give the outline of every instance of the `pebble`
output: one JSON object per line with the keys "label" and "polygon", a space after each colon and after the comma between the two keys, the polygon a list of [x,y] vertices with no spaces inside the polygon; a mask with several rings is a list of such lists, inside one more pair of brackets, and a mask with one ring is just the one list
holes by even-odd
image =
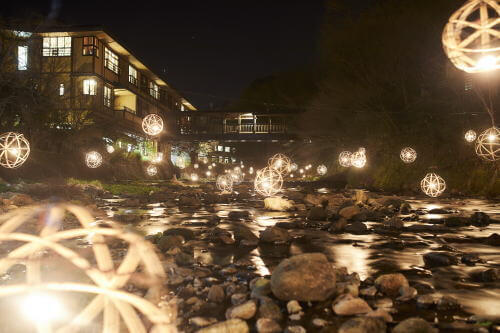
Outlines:
{"label": "pebble", "polygon": [[287,303],[287,310],[289,314],[293,314],[302,311],[302,307],[300,305],[296,300],[292,300]]}
{"label": "pebble", "polygon": [[233,306],[227,309],[226,312],[226,318],[229,319],[237,318],[246,320],[251,318],[256,314],[257,308],[255,301],[251,300],[246,302],[239,305]]}
{"label": "pebble", "polygon": [[226,321],[220,322],[202,329],[198,330],[197,333],[248,333],[249,329],[248,325],[245,321],[238,319],[231,319]]}
{"label": "pebble", "polygon": [[397,325],[392,331],[392,333],[436,333],[439,331],[432,327],[428,322],[421,318],[416,317],[414,318],[409,318],[404,320]]}
{"label": "pebble", "polygon": [[404,275],[400,273],[396,273],[394,274],[385,274],[378,277],[375,281],[375,286],[383,293],[389,296],[397,296],[399,293],[401,287],[408,287],[409,285],[408,281]]}
{"label": "pebble", "polygon": [[210,287],[207,298],[208,298],[209,301],[217,303],[223,302],[225,297],[224,289],[219,285],[214,285]]}
{"label": "pebble", "polygon": [[208,317],[193,317],[189,319],[189,323],[192,325],[194,325],[200,327],[204,327],[210,325],[211,325],[217,322],[217,320],[216,318]]}
{"label": "pebble", "polygon": [[337,333],[386,333],[387,328],[386,323],[382,319],[374,317],[357,317],[359,318],[354,318],[347,321],[342,324]]}
{"label": "pebble", "polygon": [[307,333],[306,329],[304,327],[297,325],[295,326],[289,326],[285,329],[285,333]]}
{"label": "pebble", "polygon": [[372,311],[371,307],[364,300],[360,298],[352,296],[348,294],[340,297],[342,298],[336,302],[333,306],[334,312],[338,315],[345,315],[350,316],[348,315],[364,314]]}
{"label": "pebble", "polygon": [[257,332],[262,333],[275,333],[282,332],[282,329],[280,325],[275,321],[271,319],[267,318],[261,318],[257,320],[256,325]]}

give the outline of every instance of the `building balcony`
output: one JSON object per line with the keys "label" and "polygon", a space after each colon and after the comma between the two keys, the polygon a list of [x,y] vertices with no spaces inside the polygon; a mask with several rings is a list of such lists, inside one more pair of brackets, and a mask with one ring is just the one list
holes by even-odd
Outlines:
{"label": "building balcony", "polygon": [[283,124],[245,124],[235,125],[225,124],[224,127],[224,134],[249,134],[256,133],[254,134],[276,133],[286,133],[286,126]]}

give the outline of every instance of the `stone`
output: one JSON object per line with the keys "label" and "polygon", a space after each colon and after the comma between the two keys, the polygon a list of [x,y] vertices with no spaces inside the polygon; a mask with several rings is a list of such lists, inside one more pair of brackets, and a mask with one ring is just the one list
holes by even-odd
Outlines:
{"label": "stone", "polygon": [[411,206],[410,204],[405,202],[405,203],[402,204],[400,208],[400,213],[406,215],[411,213]]}
{"label": "stone", "polygon": [[458,260],[454,255],[444,252],[430,252],[425,254],[424,253],[423,259],[425,263],[426,266],[431,268],[434,267],[441,267],[453,265],[458,264]]}
{"label": "stone", "polygon": [[136,223],[141,222],[143,218],[142,217],[140,214],[134,214],[129,213],[125,214],[115,214],[113,215],[113,219],[120,222],[132,224],[130,223]]}
{"label": "stone", "polygon": [[346,218],[348,220],[352,218],[361,212],[360,208],[358,206],[352,205],[354,206],[348,206],[343,208],[339,211],[339,215],[342,217]]}
{"label": "stone", "polygon": [[285,333],[307,333],[306,329],[303,327],[299,325],[294,325],[296,326],[289,326],[285,329]]}
{"label": "stone", "polygon": [[292,300],[287,303],[287,310],[289,314],[300,313],[298,312],[302,311],[302,307],[300,305],[296,300]]}
{"label": "stone", "polygon": [[248,325],[245,321],[238,319],[232,319],[217,323],[208,327],[198,330],[197,333],[248,333],[249,329]]}
{"label": "stone", "polygon": [[179,206],[187,206],[200,207],[201,205],[201,201],[197,198],[194,196],[187,196],[183,195],[179,197]]}
{"label": "stone", "polygon": [[200,327],[204,327],[210,325],[211,325],[217,322],[217,319],[212,317],[193,317],[189,319],[189,321],[190,325],[194,325]]}
{"label": "stone", "polygon": [[397,300],[402,301],[408,301],[414,299],[417,295],[418,293],[416,289],[412,287],[406,286],[402,286],[399,291],[400,295],[401,296],[397,298]]}
{"label": "stone", "polygon": [[374,297],[377,293],[378,290],[377,289],[375,286],[370,286],[372,287],[365,288],[360,290],[360,294],[363,296],[368,297]]}
{"label": "stone", "polygon": [[251,281],[250,287],[251,289],[251,297],[254,298],[260,298],[260,297],[269,295],[271,292],[271,282],[270,280],[265,278],[260,277]]}
{"label": "stone", "polygon": [[288,300],[309,301],[323,301],[332,296],[335,291],[336,276],[334,268],[325,255],[321,253],[305,253],[307,254],[296,255],[284,260],[276,267],[272,273],[271,282],[271,288],[273,293],[278,299],[288,301]]}
{"label": "stone", "polygon": [[266,318],[273,319],[279,321],[282,319],[282,314],[279,306],[275,303],[269,298],[265,298],[267,299],[262,299],[260,300],[260,304],[258,310],[258,317],[261,318]]}
{"label": "stone", "polygon": [[498,269],[492,268],[491,269],[481,270],[471,272],[471,276],[475,281],[480,282],[494,282],[500,280],[500,273]]}
{"label": "stone", "polygon": [[325,320],[320,318],[316,318],[312,320],[312,325],[316,327],[324,327],[328,325],[328,321]]}
{"label": "stone", "polygon": [[185,228],[170,228],[172,229],[165,230],[163,233],[164,236],[174,235],[178,235],[183,237],[186,240],[191,240],[195,238],[195,234],[192,230]]}
{"label": "stone", "polygon": [[422,296],[418,296],[416,302],[418,308],[427,309],[432,307],[435,303],[435,301],[433,297],[429,295],[420,295]]}
{"label": "stone", "polygon": [[335,233],[344,231],[346,226],[347,226],[347,221],[345,218],[341,218],[331,223],[329,229],[327,230],[331,233]]}
{"label": "stone", "polygon": [[416,317],[410,318],[404,320],[394,327],[391,333],[436,333],[439,331],[434,328],[425,320],[421,318]]}
{"label": "stone", "polygon": [[16,206],[21,206],[30,205],[34,203],[34,201],[31,196],[30,196],[26,194],[18,193],[20,194],[16,194],[11,197],[10,198],[11,204],[15,205]]}
{"label": "stone", "polygon": [[385,226],[392,229],[402,229],[404,228],[404,224],[402,220],[399,217],[395,216],[385,221],[384,222],[384,226]]}
{"label": "stone", "polygon": [[290,210],[294,207],[294,203],[292,200],[288,200],[284,198],[278,197],[269,197],[264,199],[264,205],[265,209],[273,211],[286,211]]}
{"label": "stone", "polygon": [[290,237],[288,231],[285,229],[280,228],[275,226],[271,227],[268,227],[264,230],[260,232],[260,241],[266,243],[285,243],[289,241]]}
{"label": "stone", "polygon": [[277,333],[282,332],[282,329],[280,325],[275,321],[271,319],[267,318],[259,318],[256,323],[256,328],[258,333]]}
{"label": "stone", "polygon": [[236,318],[243,319],[247,320],[253,317],[256,313],[257,309],[256,302],[252,300],[242,303],[243,304],[233,306],[227,309],[226,314],[226,318],[228,319],[232,319]]}
{"label": "stone", "polygon": [[184,252],[179,252],[174,256],[175,260],[176,263],[181,266],[186,266],[194,264],[194,257],[191,255]]}
{"label": "stone", "polygon": [[469,221],[472,225],[482,227],[482,226],[486,226],[490,224],[490,218],[486,213],[480,212],[474,212],[470,218]]}
{"label": "stone", "polygon": [[224,301],[225,297],[224,289],[219,285],[212,285],[209,290],[207,297],[209,301],[217,303],[220,303]]}
{"label": "stone", "polygon": [[368,232],[368,228],[367,227],[364,223],[360,222],[355,222],[351,224],[349,224],[345,227],[345,231],[354,234],[364,234]]}
{"label": "stone", "polygon": [[369,198],[368,193],[367,191],[363,190],[355,190],[355,194],[354,199],[357,205],[358,204],[362,204],[367,203]]}
{"label": "stone", "polygon": [[259,242],[259,238],[248,228],[243,226],[240,226],[235,229],[234,234],[235,237],[238,242],[239,240],[239,244],[243,246],[257,246]]}
{"label": "stone", "polygon": [[247,211],[230,211],[228,214],[228,218],[231,220],[238,220],[247,219],[250,217],[250,213]]}
{"label": "stone", "polygon": [[337,295],[344,294],[349,294],[356,297],[359,295],[359,283],[351,282],[337,282],[336,287],[336,293]]}
{"label": "stone", "polygon": [[161,236],[161,237],[158,242],[158,248],[162,251],[166,251],[172,248],[176,247],[180,247],[182,246],[184,242],[184,238],[181,236],[168,235],[170,236]]}
{"label": "stone", "polygon": [[375,317],[358,317],[349,320],[343,323],[339,329],[337,333],[386,333],[387,327],[386,323],[382,319]]}
{"label": "stone", "polygon": [[312,207],[309,211],[307,217],[308,220],[317,221],[326,221],[328,217],[328,214],[326,209],[322,207]]}
{"label": "stone", "polygon": [[492,246],[500,246],[500,235],[496,233],[494,233],[484,239],[485,243]]}
{"label": "stone", "polygon": [[378,277],[375,281],[375,287],[383,293],[389,296],[397,296],[401,287],[408,287],[409,285],[408,281],[404,275],[400,273],[393,274],[385,274]]}
{"label": "stone", "polygon": [[368,313],[372,311],[371,307],[362,299],[358,297],[354,297],[348,294],[340,297],[342,298],[336,302],[333,306],[334,312],[338,315],[343,315],[347,316],[360,314],[364,314]]}
{"label": "stone", "polygon": [[438,300],[437,305],[437,309],[441,311],[445,311],[456,310],[461,308],[461,306],[455,298],[450,296],[443,296],[442,298]]}
{"label": "stone", "polygon": [[383,319],[386,322],[392,322],[393,320],[393,319],[389,312],[386,310],[382,308],[379,308],[366,314],[367,317],[374,317]]}
{"label": "stone", "polygon": [[470,224],[469,220],[466,218],[462,216],[451,216],[446,218],[444,224],[448,227],[462,227],[467,225]]}
{"label": "stone", "polygon": [[286,194],[286,195],[290,200],[297,201],[301,201],[304,199],[305,195],[304,193],[297,191],[288,191]]}
{"label": "stone", "polygon": [[247,294],[241,293],[235,293],[231,295],[231,303],[234,305],[238,305],[244,303],[247,299]]}

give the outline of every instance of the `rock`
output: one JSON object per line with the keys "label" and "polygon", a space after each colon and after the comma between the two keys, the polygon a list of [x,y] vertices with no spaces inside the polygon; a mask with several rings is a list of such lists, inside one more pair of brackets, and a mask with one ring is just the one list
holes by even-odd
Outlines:
{"label": "rock", "polygon": [[230,211],[228,215],[228,218],[231,220],[236,220],[247,219],[250,217],[250,213],[247,211]]}
{"label": "rock", "polygon": [[408,281],[404,275],[400,273],[396,273],[394,274],[385,274],[378,277],[375,281],[375,287],[383,293],[389,296],[394,296],[398,295],[401,287],[408,287],[409,285]]}
{"label": "rock", "polygon": [[174,235],[178,235],[182,236],[185,240],[191,240],[195,238],[195,234],[192,230],[185,228],[170,228],[172,229],[165,230],[163,233],[164,236]]}
{"label": "rock", "polygon": [[16,194],[11,197],[10,198],[11,204],[12,204],[16,206],[21,206],[30,205],[34,203],[34,200],[29,196],[30,195],[18,193],[20,194]]}
{"label": "rock", "polygon": [[288,200],[280,197],[269,197],[264,199],[264,205],[265,209],[273,211],[286,211],[290,210],[294,207],[294,203],[292,200]]}
{"label": "rock", "polygon": [[226,314],[226,318],[228,319],[232,319],[236,318],[248,320],[254,316],[257,310],[257,307],[255,301],[251,300],[242,304],[233,306],[227,309]]}
{"label": "rock", "polygon": [[469,266],[473,266],[477,263],[483,262],[482,261],[477,254],[473,253],[467,253],[463,255],[461,259],[461,262]]}
{"label": "rock", "polygon": [[377,292],[377,288],[374,286],[373,286],[363,289],[360,290],[360,294],[363,296],[368,297],[373,297],[375,296]]}
{"label": "rock", "polygon": [[469,221],[472,225],[482,227],[482,226],[486,226],[490,224],[490,218],[486,213],[480,212],[474,212],[470,218]]}
{"label": "rock", "polygon": [[126,214],[114,214],[113,217],[114,220],[125,223],[137,223],[142,221],[142,216],[138,214],[133,214],[130,213]]}
{"label": "rock", "polygon": [[184,252],[180,252],[176,254],[174,258],[176,263],[181,266],[188,266],[194,264],[194,257],[191,255]]}
{"label": "rock", "polygon": [[251,286],[250,284],[251,292],[251,297],[254,298],[260,298],[260,297],[269,295],[271,292],[271,282],[270,280],[265,278],[260,277],[251,281]]}
{"label": "rock", "polygon": [[258,311],[258,317],[261,318],[266,318],[273,319],[279,321],[282,319],[282,314],[279,306],[275,303],[269,298],[265,298],[267,299],[261,299]]}
{"label": "rock", "polygon": [[494,233],[484,239],[486,244],[493,246],[500,246],[500,235],[496,233]]}
{"label": "rock", "polygon": [[439,331],[434,328],[425,320],[421,318],[416,317],[414,318],[409,318],[399,323],[392,331],[392,333],[434,333]]}
{"label": "rock", "polygon": [[453,265],[458,264],[458,259],[454,256],[445,252],[431,252],[424,254],[423,259],[427,267],[440,267]]}
{"label": "rock", "polygon": [[431,308],[434,304],[435,302],[433,297],[429,295],[422,295],[417,298],[417,307],[419,308],[426,309]]}
{"label": "rock", "polygon": [[207,297],[209,301],[217,303],[220,303],[224,301],[225,296],[224,289],[219,285],[212,285],[209,290],[208,295]]}
{"label": "rock", "polygon": [[161,237],[158,242],[158,248],[162,251],[166,251],[172,248],[176,247],[180,247],[182,246],[184,242],[184,238],[181,236],[175,236],[171,235],[173,236],[161,236]]}
{"label": "rock", "polygon": [[364,234],[368,232],[368,228],[367,227],[364,223],[360,222],[355,222],[351,224],[349,224],[345,227],[345,231],[354,234]]}
{"label": "rock", "polygon": [[336,221],[332,222],[328,230],[329,232],[334,233],[340,232],[344,231],[346,226],[347,226],[347,221],[345,218],[341,218]]}
{"label": "rock", "polygon": [[283,260],[275,269],[272,273],[271,284],[271,288],[273,293],[278,299],[283,300],[313,301],[323,301],[329,298],[335,291],[336,276],[335,271],[325,255],[321,253],[308,253],[297,255]]}
{"label": "rock", "polygon": [[312,325],[316,327],[324,327],[328,325],[328,321],[325,320],[320,318],[316,318],[312,320]]}
{"label": "rock", "polygon": [[498,269],[492,268],[490,269],[483,270],[471,272],[471,276],[475,281],[480,282],[494,282],[500,280],[500,273]]}
{"label": "rock", "polygon": [[456,310],[461,308],[461,306],[455,298],[450,296],[443,296],[437,303],[437,309],[441,311],[445,311]]}
{"label": "rock", "polygon": [[259,242],[259,239],[249,228],[242,226],[236,228],[234,232],[236,240],[240,242],[238,243],[243,246],[257,246]]}
{"label": "rock", "polygon": [[277,333],[282,332],[281,326],[275,321],[271,319],[267,318],[261,318],[257,320],[256,324],[256,328],[258,333]]}
{"label": "rock", "polygon": [[339,215],[347,219],[348,220],[350,219],[361,212],[360,208],[357,206],[348,206],[343,208],[339,211]]}
{"label": "rock", "polygon": [[280,228],[275,226],[271,227],[268,227],[264,230],[260,232],[260,241],[267,243],[285,243],[289,241],[290,237],[288,231],[285,229]]}
{"label": "rock", "polygon": [[211,318],[203,317],[193,317],[189,319],[189,321],[190,325],[194,325],[200,327],[204,327],[210,325],[211,325],[217,322],[217,319],[215,318],[209,317]]}
{"label": "rock", "polygon": [[307,333],[306,329],[303,327],[299,325],[294,325],[296,326],[289,326],[285,329],[285,333]]}
{"label": "rock", "polygon": [[336,287],[336,293],[337,295],[344,294],[349,294],[356,297],[359,295],[359,283],[347,282],[337,282]]}
{"label": "rock", "polygon": [[392,229],[402,229],[404,228],[404,224],[402,220],[398,217],[395,216],[385,221],[384,222],[384,226],[385,226]]}
{"label": "rock", "polygon": [[309,211],[307,217],[308,220],[317,221],[326,221],[328,217],[328,214],[325,208],[321,207],[312,207]]}
{"label": "rock", "polygon": [[342,297],[338,302],[333,305],[334,312],[338,315],[343,315],[347,316],[360,314],[364,314],[368,313],[372,311],[371,307],[362,299],[358,297],[354,297],[348,294]]}
{"label": "rock", "polygon": [[386,310],[382,308],[379,308],[366,314],[367,317],[374,317],[383,319],[386,322],[392,322],[393,320],[393,319],[389,312]]}
{"label": "rock", "polygon": [[355,190],[355,194],[354,199],[357,205],[358,204],[362,204],[367,203],[369,198],[368,196],[368,192],[364,190]]}
{"label": "rock", "polygon": [[286,195],[289,199],[298,202],[296,201],[301,201],[304,199],[305,195],[304,193],[296,191],[288,191],[286,194]]}
{"label": "rock", "polygon": [[466,218],[462,216],[452,216],[446,218],[444,224],[448,227],[462,227],[467,225],[470,224],[469,220]]}
{"label": "rock", "polygon": [[399,209],[404,202],[403,200],[398,197],[394,196],[384,196],[382,197],[377,199],[377,203],[382,206],[387,207],[394,207],[395,209]]}
{"label": "rock", "polygon": [[197,333],[248,333],[249,329],[248,325],[245,321],[238,319],[230,319],[199,330],[198,329]]}
{"label": "rock", "polygon": [[197,198],[194,196],[184,196],[184,195],[179,197],[179,206],[187,206],[200,207],[201,205],[201,201]]}
{"label": "rock", "polygon": [[400,208],[400,213],[406,215],[411,213],[411,206],[410,204],[405,202],[405,203],[402,204]]}
{"label": "rock", "polygon": [[397,300],[402,301],[408,301],[415,298],[416,297],[418,293],[416,289],[412,287],[406,286],[402,286],[399,291],[399,292],[401,296],[397,298]]}
{"label": "rock", "polygon": [[244,303],[247,299],[247,294],[241,293],[233,293],[235,294],[231,295],[231,301],[232,305],[238,305]]}
{"label": "rock", "polygon": [[302,307],[300,305],[296,300],[292,300],[287,303],[287,310],[289,314],[300,313],[298,312],[302,311]]}
{"label": "rock", "polygon": [[386,333],[387,328],[386,323],[382,319],[374,317],[357,317],[359,318],[354,318],[347,321],[342,324],[337,333]]}

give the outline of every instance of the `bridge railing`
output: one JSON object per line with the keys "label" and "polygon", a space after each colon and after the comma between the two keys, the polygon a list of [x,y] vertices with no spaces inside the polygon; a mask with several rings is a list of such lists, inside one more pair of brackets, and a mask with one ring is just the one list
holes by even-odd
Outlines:
{"label": "bridge railing", "polygon": [[224,133],[227,134],[241,133],[244,134],[254,133],[258,134],[273,133],[286,133],[286,126],[283,124],[244,124],[238,125],[226,124],[224,127]]}

